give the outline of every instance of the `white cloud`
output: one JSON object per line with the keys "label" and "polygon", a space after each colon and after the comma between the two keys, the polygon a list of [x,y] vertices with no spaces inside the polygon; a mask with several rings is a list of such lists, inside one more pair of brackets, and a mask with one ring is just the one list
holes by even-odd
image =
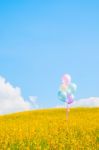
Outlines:
{"label": "white cloud", "polygon": [[97,97],[89,97],[91,98],[87,98],[81,99],[79,100],[74,102],[74,103],[71,104],[72,107],[99,107],[99,98]]}
{"label": "white cloud", "polygon": [[30,108],[30,103],[24,100],[24,99],[21,94],[21,89],[18,87],[13,87],[10,83],[5,80],[6,79],[0,76],[0,114],[3,114],[16,112],[20,111],[29,110]]}
{"label": "white cloud", "polygon": [[[97,97],[93,97],[89,98],[86,98],[75,101],[69,106],[71,107],[99,107],[99,98]],[[66,104],[62,104],[64,105],[57,105],[56,108],[62,108],[66,107]]]}

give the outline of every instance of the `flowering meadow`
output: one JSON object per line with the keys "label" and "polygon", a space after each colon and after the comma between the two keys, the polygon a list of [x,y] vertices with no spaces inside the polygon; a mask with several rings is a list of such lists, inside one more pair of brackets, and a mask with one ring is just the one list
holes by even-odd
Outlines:
{"label": "flowering meadow", "polygon": [[81,108],[71,109],[70,112],[68,122],[66,119],[66,112],[65,108],[59,109],[61,108],[58,108],[54,109],[39,110],[24,112],[7,115],[0,116],[0,150],[99,150],[99,108]]}

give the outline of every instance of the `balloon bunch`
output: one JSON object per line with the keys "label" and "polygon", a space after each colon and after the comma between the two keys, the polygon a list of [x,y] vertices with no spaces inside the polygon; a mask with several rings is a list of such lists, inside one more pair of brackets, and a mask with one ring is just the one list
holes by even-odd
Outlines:
{"label": "balloon bunch", "polygon": [[77,87],[77,85],[76,84],[71,82],[71,76],[67,74],[65,74],[62,78],[62,82],[60,88],[58,92],[58,96],[59,100],[60,100],[67,103],[68,104],[69,104],[73,103],[74,99],[74,95],[76,91]]}

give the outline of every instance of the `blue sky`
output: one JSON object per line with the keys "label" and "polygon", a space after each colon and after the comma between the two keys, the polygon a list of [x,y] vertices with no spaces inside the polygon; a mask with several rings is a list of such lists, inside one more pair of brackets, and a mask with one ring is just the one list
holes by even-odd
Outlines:
{"label": "blue sky", "polygon": [[28,96],[33,95],[37,96],[39,105],[42,108],[48,107],[52,107],[60,103],[57,97],[57,91],[59,87],[60,83],[61,77],[64,73],[69,73],[72,77],[73,81],[78,85],[78,89],[76,95],[77,99],[86,97],[99,96],[99,57],[99,1],[82,1],[72,0],[68,1],[64,0],[52,0],[48,1],[40,0],[35,1],[33,0],[19,0],[15,1],[11,0],[1,0],[0,3],[0,75],[7,79],[13,86],[18,86],[21,88],[23,97],[28,100]]}

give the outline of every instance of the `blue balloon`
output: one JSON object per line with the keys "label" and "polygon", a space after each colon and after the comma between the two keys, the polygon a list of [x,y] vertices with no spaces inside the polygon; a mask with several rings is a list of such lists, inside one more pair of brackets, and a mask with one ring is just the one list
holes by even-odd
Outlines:
{"label": "blue balloon", "polygon": [[61,101],[66,102],[66,95],[61,91],[58,92],[58,97]]}

